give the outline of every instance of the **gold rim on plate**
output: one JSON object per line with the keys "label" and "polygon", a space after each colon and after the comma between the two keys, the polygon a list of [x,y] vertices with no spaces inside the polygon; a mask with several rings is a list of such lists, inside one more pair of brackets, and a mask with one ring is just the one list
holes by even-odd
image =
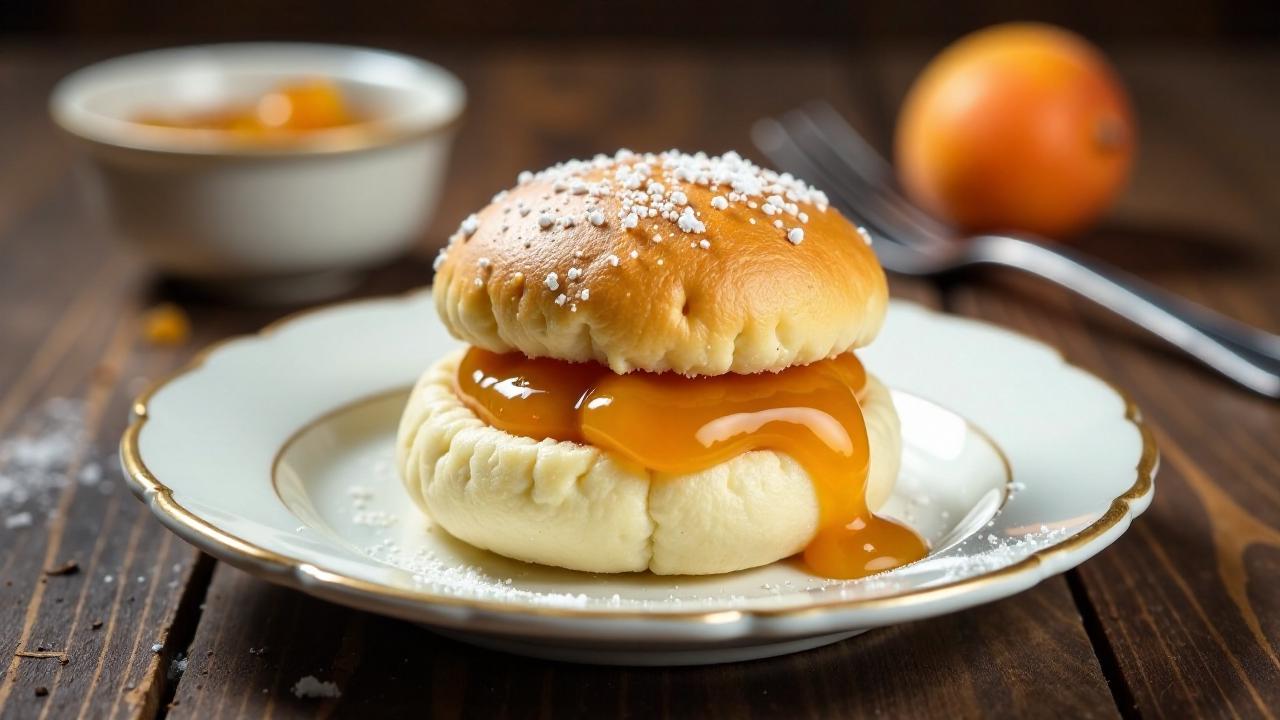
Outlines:
{"label": "gold rim on plate", "polygon": [[391,599],[437,606],[459,607],[505,615],[569,618],[656,621],[684,621],[703,624],[728,624],[747,618],[803,617],[843,610],[892,607],[927,602],[962,594],[1033,569],[1049,558],[1078,550],[1109,531],[1130,516],[1131,504],[1151,492],[1159,455],[1155,440],[1138,407],[1123,390],[1067,361],[1058,350],[1031,338],[1019,337],[1052,349],[1064,365],[1077,368],[1104,383],[1125,402],[1125,418],[1140,433],[1142,448],[1133,485],[1114,500],[1099,519],[1059,543],[1035,552],[1014,564],[941,585],[915,589],[881,597],[840,600],[791,608],[665,612],[541,607],[459,597],[393,587],[351,577],[273,551],[211,525],[175,500],[171,489],[148,469],[138,446],[141,430],[150,418],[149,401],[167,385],[199,369],[210,355],[235,340],[269,336],[292,322],[315,313],[358,304],[410,298],[429,289],[419,289],[397,296],[352,300],[299,311],[267,325],[256,333],[230,337],[207,346],[177,370],[156,382],[132,402],[133,417],[121,440],[121,460],[132,489],[170,528],[181,528],[202,541],[194,544],[232,565],[246,558],[275,571],[269,578],[306,591],[312,583],[349,595],[379,600]]}

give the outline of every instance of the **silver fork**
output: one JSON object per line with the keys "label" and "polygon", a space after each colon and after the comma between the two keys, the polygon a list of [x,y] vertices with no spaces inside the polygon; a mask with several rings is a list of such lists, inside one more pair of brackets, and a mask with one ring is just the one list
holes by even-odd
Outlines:
{"label": "silver fork", "polygon": [[977,265],[997,265],[1022,270],[1073,291],[1140,326],[1242,386],[1266,396],[1280,399],[1280,336],[1255,329],[1079,253],[1024,237],[987,234],[965,237],[910,202],[897,191],[892,167],[829,105],[822,103],[791,111],[779,119],[761,119],[752,129],[755,145],[779,167],[810,181],[827,192],[831,203],[861,223],[874,239],[873,247],[884,268],[907,275],[935,275]]}

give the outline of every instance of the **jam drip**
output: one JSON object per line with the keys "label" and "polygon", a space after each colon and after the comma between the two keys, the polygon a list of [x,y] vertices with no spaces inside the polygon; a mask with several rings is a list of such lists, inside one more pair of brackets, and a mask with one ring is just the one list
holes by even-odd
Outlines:
{"label": "jam drip", "polygon": [[640,372],[618,375],[599,365],[526,358],[519,354],[496,354],[472,347],[464,357],[457,375],[458,397],[488,424],[515,435],[594,445],[619,458],[660,473],[683,474],[708,468],[751,450],[768,449],[785,453],[803,465],[812,480],[819,505],[819,530],[804,552],[804,560],[812,572],[830,578],[857,578],[923,558],[928,548],[910,529],[869,512],[864,501],[869,459],[867,432],[856,394],[866,385],[865,369],[852,353],[775,373],[697,377]]}

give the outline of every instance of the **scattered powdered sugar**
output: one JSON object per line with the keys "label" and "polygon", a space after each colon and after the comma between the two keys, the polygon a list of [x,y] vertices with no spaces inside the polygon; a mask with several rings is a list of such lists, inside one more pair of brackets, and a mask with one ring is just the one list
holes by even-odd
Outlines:
{"label": "scattered powdered sugar", "polygon": [[89,461],[82,466],[78,479],[81,484],[87,486],[95,486],[102,478],[102,467],[95,462]]}
{"label": "scattered powdered sugar", "polygon": [[99,457],[89,442],[83,420],[84,406],[81,400],[54,397],[20,418],[11,434],[0,438],[0,522],[7,531],[31,527],[42,518],[52,517],[55,512],[58,496],[73,481],[84,487],[94,487],[103,494],[114,491],[114,483],[104,481],[104,467],[112,461]]}
{"label": "scattered powdered sugar", "polygon": [[352,500],[353,504],[357,510],[362,510],[366,509],[368,504],[374,497],[374,491],[366,486],[362,485],[354,485],[348,488],[347,493]]}
{"label": "scattered powdered sugar", "polygon": [[[455,556],[411,543],[407,548],[388,536],[365,549],[369,558],[408,572],[415,587],[434,594],[472,599],[518,603],[544,607],[575,608],[604,607],[661,611],[675,608],[740,609],[766,597],[790,603],[792,598],[809,597],[813,601],[832,596],[842,599],[863,599],[893,595],[905,591],[946,584],[1010,566],[1072,535],[1078,528],[1051,529],[1044,527],[1016,537],[985,532],[973,535],[960,544],[924,560],[881,575],[850,581],[806,577],[760,582],[753,593],[744,587],[700,585],[682,590],[679,585],[669,586],[664,596],[653,592],[665,580],[661,579],[628,597],[614,592],[609,596],[548,590],[535,569],[532,579],[542,589],[530,589],[528,579],[498,576],[481,566],[463,562]],[[756,571],[766,578],[778,577],[772,570]]]}
{"label": "scattered powdered sugar", "polygon": [[335,683],[327,681],[322,681],[311,674],[298,679],[292,687],[292,694],[301,699],[317,698],[322,699],[336,699],[341,697],[342,693]]}
{"label": "scattered powdered sugar", "polygon": [[477,215],[473,213],[466,218],[461,224],[459,230],[465,237],[468,237],[475,233],[479,226],[479,220]]}
{"label": "scattered powdered sugar", "polygon": [[[352,507],[351,524],[370,528],[357,545],[372,560],[405,572],[404,582],[427,593],[460,598],[569,609],[614,608],[660,612],[676,609],[713,610],[789,606],[834,599],[853,600],[890,596],[908,591],[944,585],[1014,565],[1035,553],[1060,543],[1090,521],[1082,517],[1065,526],[1007,527],[982,515],[974,521],[949,522],[952,513],[924,493],[909,493],[894,516],[918,528],[934,527],[931,536],[937,544],[929,557],[886,573],[855,580],[831,580],[805,575],[784,564],[731,575],[712,583],[690,578],[683,588],[678,584],[665,585],[676,578],[652,578],[639,583],[634,576],[596,576],[581,574],[582,580],[565,582],[564,571],[548,570],[501,561],[490,563],[477,556],[462,556],[427,539],[442,529],[423,524],[400,493],[393,461],[385,458],[371,462],[371,472],[345,490]],[[631,588],[616,593],[606,587],[613,583]],[[1011,496],[1023,489],[1020,483],[1009,487]],[[957,537],[938,537],[949,530]]]}
{"label": "scattered powdered sugar", "polygon": [[358,511],[353,516],[352,521],[357,525],[386,528],[395,524],[398,518],[393,514],[381,511],[372,510]]}
{"label": "scattered powdered sugar", "polygon": [[[351,521],[354,525],[375,528],[389,528],[395,525],[399,519],[395,513],[370,507],[376,500],[376,493],[372,487],[362,484],[355,484],[348,487],[346,492],[351,501],[352,510]],[[389,461],[381,460],[373,464],[371,480],[379,487],[395,481],[395,474]]]}
{"label": "scattered powdered sugar", "polygon": [[[983,532],[970,537],[953,551],[930,557],[918,565],[937,576],[931,583],[946,583],[1000,569],[1017,563],[1037,552],[1059,543],[1079,530],[1077,526],[1052,528],[1043,526],[1016,534]],[[916,566],[908,566],[895,573],[909,578],[916,574],[910,571]]]}
{"label": "scattered powdered sugar", "polygon": [[29,527],[34,523],[32,513],[25,511],[8,516],[5,520],[4,525],[6,529],[16,529]]}
{"label": "scattered powdered sugar", "polygon": [[393,539],[387,538],[365,550],[370,558],[409,572],[416,586],[444,595],[479,599],[520,601],[541,606],[570,607],[586,607],[590,602],[589,596],[579,593],[560,593],[531,591],[514,587],[512,578],[496,578],[477,566],[460,564],[456,558],[444,557],[429,549],[420,547],[412,551],[405,551]]}
{"label": "scattered powdered sugar", "polygon": [[697,218],[692,208],[686,207],[676,220],[678,226],[684,233],[694,233],[699,234],[705,232],[705,225],[701,220]]}
{"label": "scattered powdered sugar", "polygon": [[8,510],[41,498],[65,486],[73,457],[84,441],[85,431],[82,420],[83,408],[81,402],[65,399],[53,399],[24,420],[25,429],[12,436],[0,439],[0,458],[4,463],[0,470],[0,508]]}
{"label": "scattered powdered sugar", "polygon": [[[709,250],[713,238],[697,237],[708,233],[708,217],[737,209],[767,217],[781,240],[800,245],[811,211],[826,212],[830,202],[824,193],[788,173],[779,173],[756,165],[732,151],[718,156],[672,150],[660,153],[637,153],[624,149],[612,155],[599,154],[590,159],[565,161],[538,172],[523,171],[517,175],[518,187],[541,182],[542,195],[527,193],[509,206],[507,190],[493,196],[499,207],[481,212],[505,215],[498,234],[529,249],[534,241],[525,233],[508,234],[513,208],[523,218],[535,212],[536,227],[527,229],[534,237],[546,235],[552,243],[558,239],[554,232],[583,223],[602,229],[614,222],[625,231],[633,231],[656,244],[684,233],[693,249]],[[481,228],[480,216],[473,214],[464,219],[449,244],[467,242]],[[479,258],[480,275],[472,279],[476,289],[485,287],[489,258]],[[549,273],[544,284],[555,295],[566,274]],[[442,248],[433,266],[438,270],[448,259],[448,251]],[[619,254],[608,254],[604,265],[619,267]],[[584,267],[567,271],[567,281],[574,281]],[[576,311],[573,301],[565,303],[556,296],[557,304]],[[731,232],[718,238],[729,244],[733,239]],[[754,226],[757,217],[747,217]],[[664,265],[662,257],[653,264]]]}
{"label": "scattered powdered sugar", "polygon": [[167,679],[171,681],[181,678],[188,668],[190,659],[180,654],[170,662],[167,674]]}

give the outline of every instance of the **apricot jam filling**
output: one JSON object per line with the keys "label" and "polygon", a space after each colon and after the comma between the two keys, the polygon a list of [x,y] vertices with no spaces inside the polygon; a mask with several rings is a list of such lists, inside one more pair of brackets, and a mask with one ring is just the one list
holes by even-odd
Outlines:
{"label": "apricot jam filling", "polygon": [[350,110],[338,85],[328,79],[312,79],[285,84],[263,95],[251,104],[234,105],[183,115],[166,115],[152,112],[140,114],[132,120],[137,123],[155,127],[225,131],[249,139],[258,139],[352,125],[363,121]]}
{"label": "apricot jam filling", "polygon": [[923,558],[927,545],[908,528],[869,512],[864,499],[869,465],[868,435],[857,395],[866,385],[865,369],[852,353],[775,373],[688,378],[679,375],[640,372],[618,375],[597,364],[578,364],[470,349],[460,363],[455,386],[460,399],[489,425],[514,435],[589,444],[655,472],[678,475],[708,468],[751,450],[766,449],[785,453],[802,465],[812,479],[819,506],[819,529],[802,555],[813,573],[830,578],[857,578]]}

